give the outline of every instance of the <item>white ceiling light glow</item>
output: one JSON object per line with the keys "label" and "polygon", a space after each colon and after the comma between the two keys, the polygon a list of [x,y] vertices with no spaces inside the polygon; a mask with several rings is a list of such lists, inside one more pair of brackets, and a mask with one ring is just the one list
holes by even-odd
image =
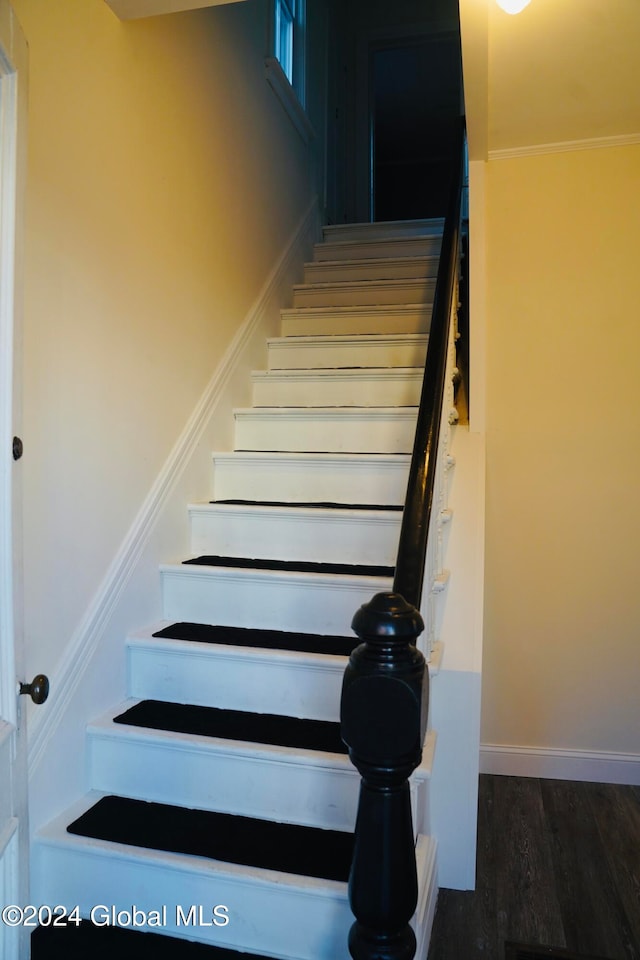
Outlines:
{"label": "white ceiling light glow", "polygon": [[531,0],[497,0],[498,5],[506,12],[510,14],[516,14],[522,11],[528,4]]}

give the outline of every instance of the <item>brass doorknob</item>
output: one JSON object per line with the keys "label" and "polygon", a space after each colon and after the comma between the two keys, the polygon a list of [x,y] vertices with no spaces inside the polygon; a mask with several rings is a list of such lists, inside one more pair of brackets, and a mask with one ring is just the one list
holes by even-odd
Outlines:
{"label": "brass doorknob", "polygon": [[46,675],[40,674],[34,677],[32,683],[20,683],[19,693],[22,695],[30,695],[35,704],[41,704],[45,702],[49,694],[49,681]]}

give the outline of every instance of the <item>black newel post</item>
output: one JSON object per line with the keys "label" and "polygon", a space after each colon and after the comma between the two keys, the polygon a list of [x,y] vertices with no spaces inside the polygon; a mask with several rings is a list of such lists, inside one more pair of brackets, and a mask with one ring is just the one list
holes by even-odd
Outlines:
{"label": "black newel post", "polygon": [[414,645],[424,626],[420,613],[397,593],[379,593],[356,613],[351,627],[363,642],[353,651],[344,677],[341,707],[342,736],[349,749],[350,758],[362,776],[355,836],[354,856],[349,882],[350,905],[356,920],[349,933],[349,949],[353,960],[413,960],[417,944],[409,922],[417,903],[417,875],[408,778],[421,761],[428,706],[428,674],[424,658]]}

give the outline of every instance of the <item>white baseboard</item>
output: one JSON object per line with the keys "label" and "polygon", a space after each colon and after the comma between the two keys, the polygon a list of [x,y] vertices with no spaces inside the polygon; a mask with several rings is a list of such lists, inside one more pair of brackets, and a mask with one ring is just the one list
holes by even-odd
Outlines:
{"label": "white baseboard", "polygon": [[[56,694],[37,714],[30,729],[28,759],[30,781],[49,752],[64,751],[64,747],[56,741],[56,734],[66,714],[78,701],[79,689],[99,648],[109,642],[108,627],[120,605],[126,589],[145,561],[144,554],[147,545],[164,518],[170,498],[188,471],[193,469],[192,460],[214,416],[227,407],[230,421],[231,406],[227,402],[235,372],[244,365],[253,339],[261,334],[262,326],[282,302],[283,288],[289,288],[292,273],[308,253],[319,234],[317,203],[314,199],[301,218],[219,364],[132,524],[84,617],[51,677],[51,685]],[[140,627],[142,623],[134,621],[128,624],[129,629]],[[89,705],[85,722],[93,717]],[[184,500],[185,530],[187,504]]]}
{"label": "white baseboard", "polygon": [[640,754],[562,749],[558,748],[534,747],[482,744],[480,750],[480,772],[488,774],[623,784],[640,785]]}

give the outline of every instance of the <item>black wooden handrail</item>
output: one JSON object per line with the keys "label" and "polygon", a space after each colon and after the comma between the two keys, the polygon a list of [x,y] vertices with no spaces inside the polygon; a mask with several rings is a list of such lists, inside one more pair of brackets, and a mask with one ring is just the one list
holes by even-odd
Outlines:
{"label": "black wooden handrail", "polygon": [[452,182],[441,248],[421,397],[400,536],[393,588],[415,607],[420,607],[428,534],[435,484],[437,454],[443,403],[451,316],[456,287],[460,233],[462,187],[464,175],[464,121],[461,117],[452,154]]}
{"label": "black wooden handrail", "polygon": [[419,613],[430,519],[434,496],[440,424],[442,419],[451,319],[456,295],[463,167],[464,123],[462,118],[456,138],[450,199],[444,229],[421,399],[392,593],[379,593],[356,613],[351,626],[362,642],[352,653],[344,677],[341,705],[342,738],[349,748],[350,758],[362,776],[349,888],[350,906],[356,919],[349,933],[349,950],[354,960],[413,960],[417,943],[409,922],[416,908],[418,888],[409,786],[409,777],[421,761],[428,714],[428,668],[415,642],[425,626]]}

